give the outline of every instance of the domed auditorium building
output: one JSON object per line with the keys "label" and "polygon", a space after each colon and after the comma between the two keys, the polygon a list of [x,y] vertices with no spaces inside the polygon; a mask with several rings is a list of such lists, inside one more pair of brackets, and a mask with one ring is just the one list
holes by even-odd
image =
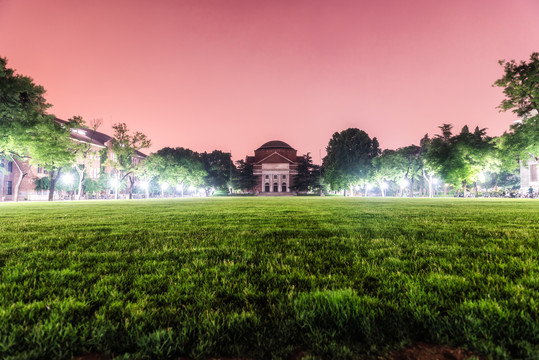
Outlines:
{"label": "domed auditorium building", "polygon": [[256,149],[254,156],[247,156],[246,163],[253,165],[253,172],[257,179],[257,184],[253,190],[256,193],[277,195],[279,192],[283,195],[290,192],[293,185],[294,178],[297,174],[298,162],[302,160],[304,156],[297,156],[297,151],[285,142],[274,140],[266,143]]}

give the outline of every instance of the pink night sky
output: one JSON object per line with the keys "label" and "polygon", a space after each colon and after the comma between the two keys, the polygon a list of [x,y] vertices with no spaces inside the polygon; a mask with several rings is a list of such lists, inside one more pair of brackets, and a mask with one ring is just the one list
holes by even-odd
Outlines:
{"label": "pink night sky", "polygon": [[382,148],[396,148],[416,143],[425,133],[436,134],[441,123],[452,123],[458,132],[463,125],[486,127],[491,136],[502,134],[515,118],[509,113],[500,113],[496,109],[503,97],[502,89],[491,86],[502,74],[499,59],[527,60],[532,52],[539,51],[539,0],[527,0],[318,1],[310,0],[235,1],[155,0],[147,1],[0,0],[0,56],[8,58],[8,66],[32,78],[47,90],[47,101],[54,105],[50,112],[64,119],[80,114],[85,120],[104,119],[100,131],[111,134],[112,123],[125,122],[129,128],[147,134],[154,143],[148,153],[166,146],[182,146],[201,152],[217,149],[232,153],[235,160],[243,158],[267,140],[282,140],[296,148],[299,154],[311,152],[316,163],[333,133],[351,127],[357,127],[378,138]]}

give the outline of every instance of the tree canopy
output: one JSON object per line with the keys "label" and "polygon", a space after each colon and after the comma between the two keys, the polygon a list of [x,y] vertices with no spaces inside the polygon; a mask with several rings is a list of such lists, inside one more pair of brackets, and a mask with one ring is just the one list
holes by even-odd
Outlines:
{"label": "tree canopy", "polygon": [[533,52],[528,62],[522,61],[518,64],[515,60],[507,61],[500,61],[500,65],[504,66],[504,75],[494,83],[495,86],[502,87],[505,96],[498,108],[502,111],[506,111],[510,110],[521,118],[510,126],[510,131],[505,133],[501,138],[498,144],[503,154],[505,169],[511,169],[519,161],[525,161],[529,159],[537,160],[539,156],[539,53]]}
{"label": "tree canopy", "polygon": [[[127,178],[129,183],[127,189],[128,189],[129,197],[131,198],[135,179],[133,174],[135,169],[139,164],[134,158],[138,156],[138,151],[142,149],[150,147],[151,142],[146,135],[140,132],[136,132],[132,135],[130,134],[126,124],[124,123],[118,123],[113,125],[114,133],[112,141],[111,149],[113,153],[113,157],[108,163],[112,170],[117,182],[120,183]],[[115,195],[117,198],[118,192],[116,188]]]}
{"label": "tree canopy", "polygon": [[368,179],[373,170],[372,161],[380,152],[378,142],[376,138],[371,139],[366,132],[355,128],[349,128],[339,133],[335,132],[330,140],[326,149],[327,154],[323,159],[323,166],[325,170],[324,180],[335,190],[344,189],[348,189],[355,185],[360,184],[363,180]]}

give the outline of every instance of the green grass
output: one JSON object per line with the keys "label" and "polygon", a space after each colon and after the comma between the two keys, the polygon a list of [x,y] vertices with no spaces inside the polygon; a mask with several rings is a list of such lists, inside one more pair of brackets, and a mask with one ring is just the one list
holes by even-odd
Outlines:
{"label": "green grass", "polygon": [[182,199],[176,200],[0,204],[0,358],[24,359],[63,358],[94,352],[129,358],[164,359],[185,356],[196,358],[226,356],[287,358],[298,347],[315,357],[339,358],[376,356],[415,340],[464,347],[494,359],[539,358],[539,200],[287,198],[238,198]]}

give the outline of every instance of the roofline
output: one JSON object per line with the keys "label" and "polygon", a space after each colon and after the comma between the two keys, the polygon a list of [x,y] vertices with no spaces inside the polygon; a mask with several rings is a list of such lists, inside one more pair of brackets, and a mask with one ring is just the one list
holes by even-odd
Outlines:
{"label": "roofline", "polygon": [[275,154],[276,154],[286,160],[291,163],[298,163],[296,162],[291,160],[282,155],[275,151],[273,153],[260,160],[256,162],[254,162],[254,164],[258,164],[267,159]]}

